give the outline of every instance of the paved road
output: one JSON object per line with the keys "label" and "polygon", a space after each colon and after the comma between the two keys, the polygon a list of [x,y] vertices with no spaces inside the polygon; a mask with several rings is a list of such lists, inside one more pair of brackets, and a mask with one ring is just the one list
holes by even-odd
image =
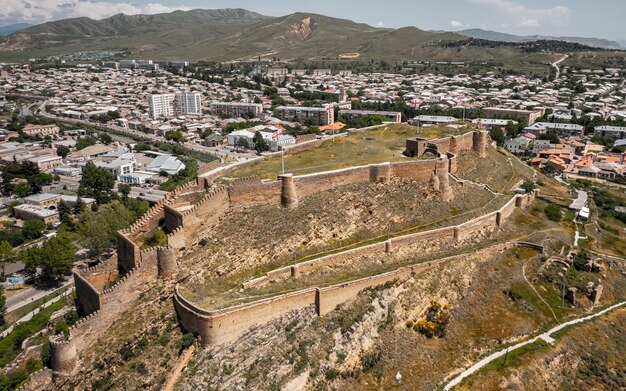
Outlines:
{"label": "paved road", "polygon": [[39,313],[42,309],[46,308],[55,302],[71,294],[74,289],[72,286],[72,288],[53,298],[27,314],[21,318],[0,334],[0,338],[4,338],[13,331],[16,326],[22,323],[29,321],[34,316]]}
{"label": "paved road", "polygon": [[57,287],[45,290],[41,290],[33,287],[25,289],[17,294],[6,299],[7,313],[14,311],[19,308],[43,297],[60,288],[65,287],[73,283],[73,278],[69,277],[63,282],[62,286]]}
{"label": "paved road", "polygon": [[492,354],[484,358],[457,376],[444,387],[444,391],[449,391],[467,377],[473,374],[489,363],[503,356],[508,353],[526,345],[533,343],[540,339],[551,344],[556,340],[550,336],[554,333],[572,325],[576,324],[598,317],[606,313],[625,305],[626,301],[623,301],[607,308],[594,314],[578,318],[561,324],[538,336],[526,341],[517,344]]}

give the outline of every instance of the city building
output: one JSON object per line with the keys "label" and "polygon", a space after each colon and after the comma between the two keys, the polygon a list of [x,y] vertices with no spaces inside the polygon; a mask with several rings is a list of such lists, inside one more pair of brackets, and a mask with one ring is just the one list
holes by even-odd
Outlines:
{"label": "city building", "polygon": [[214,102],[210,104],[211,111],[214,115],[222,117],[230,118],[243,117],[255,117],[259,115],[263,110],[262,104],[250,103],[238,103],[222,102]]}
{"label": "city building", "polygon": [[599,137],[605,137],[614,140],[622,139],[626,138],[626,127],[611,126],[605,125],[600,126],[596,126],[594,129],[594,136]]}
{"label": "city building", "polygon": [[24,134],[31,138],[37,138],[42,139],[46,136],[56,137],[59,133],[59,128],[55,125],[44,125],[26,124],[23,129]]}
{"label": "city building", "polygon": [[458,119],[454,117],[448,116],[439,116],[425,115],[416,116],[413,120],[413,123],[418,125],[418,126],[422,125],[431,124],[439,124],[452,123],[458,121]]}
{"label": "city building", "polygon": [[156,119],[164,117],[171,117],[179,115],[202,115],[201,98],[201,93],[177,93],[175,94],[152,94],[148,95],[149,116],[153,119]]}
{"label": "city building", "polygon": [[530,132],[536,135],[542,134],[552,130],[556,132],[561,137],[569,136],[584,137],[584,128],[582,125],[563,123],[538,122],[524,128],[525,131]]}
{"label": "city building", "polygon": [[14,214],[16,218],[24,220],[41,220],[47,224],[54,224],[59,222],[59,214],[55,206],[46,207],[30,204],[22,204],[13,207]]}
{"label": "city building", "polygon": [[321,125],[328,125],[334,123],[334,111],[332,107],[314,107],[292,106],[280,106],[275,109],[277,117],[284,121],[298,122],[304,124],[308,124],[320,126]]}
{"label": "city building", "polygon": [[504,119],[525,120],[527,124],[531,125],[543,116],[545,112],[543,109],[539,110],[525,110],[513,109],[501,108],[490,107],[484,108],[482,110],[485,116],[492,118]]}
{"label": "city building", "polygon": [[388,121],[396,123],[401,123],[401,113],[399,112],[382,111],[364,110],[339,110],[339,117],[356,118],[367,116],[381,116],[387,118]]}

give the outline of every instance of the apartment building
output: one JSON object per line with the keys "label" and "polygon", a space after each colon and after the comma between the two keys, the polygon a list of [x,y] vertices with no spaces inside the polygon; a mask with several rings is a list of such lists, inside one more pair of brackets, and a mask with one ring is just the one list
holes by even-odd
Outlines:
{"label": "apartment building", "polygon": [[597,137],[605,137],[609,138],[613,140],[622,139],[626,138],[626,127],[613,126],[605,125],[600,126],[596,126],[594,129],[594,135]]}
{"label": "apartment building", "polygon": [[201,99],[201,93],[177,93],[175,94],[154,94],[148,95],[149,116],[153,119],[157,119],[163,117],[170,117],[178,115],[198,115],[202,114]]}
{"label": "apartment building", "polygon": [[526,120],[527,124],[531,125],[532,124],[543,116],[545,112],[543,109],[530,111],[530,110],[509,109],[505,108],[498,108],[491,107],[487,108],[483,108],[482,110],[485,116],[490,118],[501,119]]}
{"label": "apartment building", "polygon": [[55,125],[40,125],[28,124],[24,126],[23,131],[27,136],[32,138],[36,137],[37,138],[43,138],[46,136],[53,136],[51,137],[57,136],[59,132],[59,128]]}
{"label": "apartment building", "polygon": [[284,121],[298,122],[304,124],[308,124],[308,123],[319,126],[324,125],[328,125],[334,123],[334,111],[332,106],[326,108],[324,107],[313,107],[291,106],[281,106],[274,109],[278,118]]}
{"label": "apartment building", "polygon": [[367,116],[382,116],[386,118],[391,122],[400,123],[401,121],[401,113],[399,112],[382,111],[362,110],[339,110],[339,117],[356,118]]}
{"label": "apartment building", "polygon": [[219,102],[213,102],[210,106],[212,113],[217,116],[231,118],[249,116],[255,117],[260,114],[263,110],[262,104],[250,103],[241,103]]}

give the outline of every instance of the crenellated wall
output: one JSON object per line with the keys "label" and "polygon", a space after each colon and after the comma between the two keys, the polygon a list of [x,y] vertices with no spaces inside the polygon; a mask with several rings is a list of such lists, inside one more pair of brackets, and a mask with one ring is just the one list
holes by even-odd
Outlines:
{"label": "crenellated wall", "polygon": [[[333,310],[336,306],[353,298],[362,290],[414,274],[436,263],[456,258],[453,256],[442,259],[400,268],[394,271],[322,288],[310,288],[295,292],[214,311],[208,311],[197,306],[185,298],[177,287],[174,302],[181,324],[185,329],[199,335],[203,345],[222,344],[233,340],[255,325],[262,324],[278,317],[289,311],[315,304],[318,315],[322,316]],[[365,255],[383,252],[390,252],[400,247],[435,239],[454,239],[461,240],[486,229],[497,229],[511,214],[515,206],[527,205],[536,197],[536,192],[531,194],[516,195],[506,204],[498,210],[471,220],[463,224],[392,238],[386,241],[330,255],[313,260],[273,270],[263,276],[244,283],[244,288],[258,287],[268,283],[291,278],[297,278],[299,273],[314,271],[315,269],[331,265],[341,265],[345,260]],[[543,251],[543,247],[532,243],[513,242],[499,245],[504,249],[514,246],[523,246]]]}
{"label": "crenellated wall", "polygon": [[140,250],[136,243],[131,239],[126,231],[122,231],[117,233],[117,251],[118,263],[120,274],[124,274],[138,266],[141,262]]}
{"label": "crenellated wall", "polygon": [[259,205],[271,203],[280,204],[281,188],[281,181],[269,181],[263,182],[257,177],[246,177],[244,178],[239,178],[229,186],[228,191],[231,205],[235,207],[242,206],[246,206]]}

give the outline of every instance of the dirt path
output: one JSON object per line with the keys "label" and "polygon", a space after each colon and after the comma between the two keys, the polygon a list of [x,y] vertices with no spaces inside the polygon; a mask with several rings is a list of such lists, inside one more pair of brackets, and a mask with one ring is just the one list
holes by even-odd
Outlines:
{"label": "dirt path", "polygon": [[195,347],[193,344],[184,354],[182,358],[175,368],[171,375],[164,386],[163,391],[173,391],[176,383],[181,375],[182,371],[189,361],[193,355],[195,351]]}
{"label": "dirt path", "polygon": [[522,273],[524,278],[527,283],[535,293],[540,299],[550,310],[556,322],[558,323],[559,321],[553,310],[549,304],[543,298],[539,293],[534,286],[527,278],[525,273],[525,269],[528,262],[527,262],[523,264],[522,269]]}

